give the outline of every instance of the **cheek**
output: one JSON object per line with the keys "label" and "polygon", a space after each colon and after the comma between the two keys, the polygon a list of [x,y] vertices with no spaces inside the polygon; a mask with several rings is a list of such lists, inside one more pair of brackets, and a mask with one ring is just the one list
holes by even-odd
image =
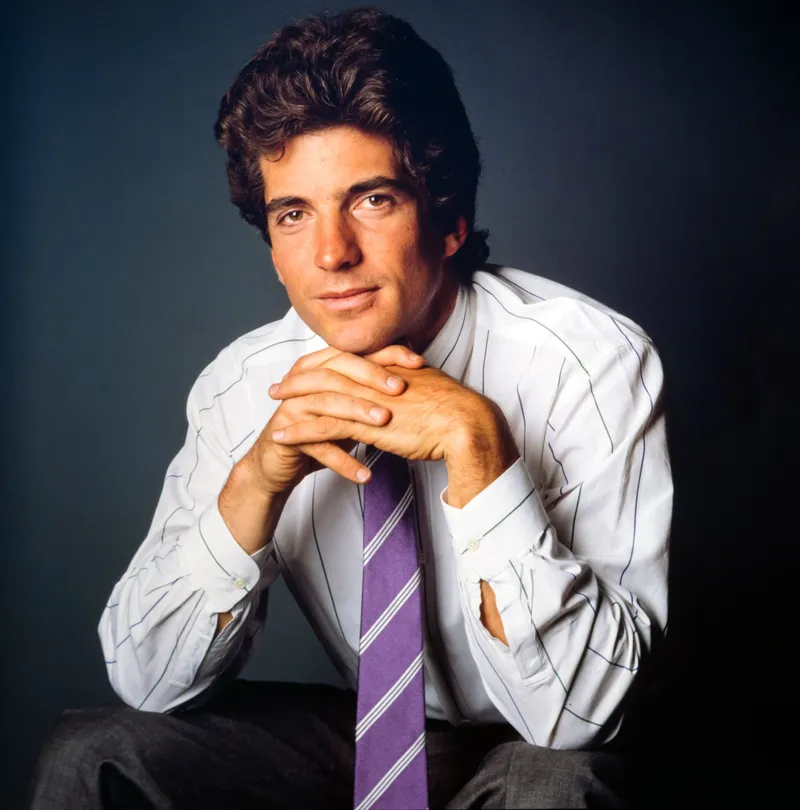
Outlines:
{"label": "cheek", "polygon": [[303,287],[303,270],[304,264],[301,253],[293,249],[289,249],[284,245],[272,248],[272,261],[279,280],[289,292]]}
{"label": "cheek", "polygon": [[407,224],[385,235],[381,240],[380,248],[373,254],[375,260],[396,274],[402,286],[416,288],[426,284],[430,259],[420,233],[413,225]]}

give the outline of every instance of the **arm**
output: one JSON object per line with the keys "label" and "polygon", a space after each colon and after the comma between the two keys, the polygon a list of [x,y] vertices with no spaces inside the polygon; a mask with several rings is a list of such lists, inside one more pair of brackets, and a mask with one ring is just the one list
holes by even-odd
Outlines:
{"label": "arm", "polygon": [[[470,645],[487,689],[498,708],[529,742],[557,748],[576,748],[609,740],[619,727],[619,710],[655,634],[663,631],[666,618],[667,545],[671,512],[672,486],[660,398],[663,372],[656,351],[648,344],[617,349],[600,358],[587,374],[577,368],[566,378],[548,417],[557,430],[549,435],[547,452],[554,472],[546,509],[532,479],[542,480],[545,471],[518,459],[496,476],[488,456],[467,442],[464,454],[456,453],[447,462],[452,474],[443,501],[460,574],[462,603]],[[496,448],[503,448],[504,422],[494,422],[495,427],[481,429]]]}
{"label": "arm", "polygon": [[[314,441],[357,440],[410,459],[445,460],[453,492],[442,497],[460,577],[460,592],[470,646],[488,692],[498,708],[529,742],[552,747],[575,748],[607,740],[616,733],[619,710],[655,633],[666,625],[666,550],[671,513],[672,487],[660,398],[663,371],[654,348],[638,342],[612,348],[588,369],[576,363],[566,371],[548,416],[555,433],[546,441],[553,460],[514,459],[519,452],[507,446],[509,428],[496,405],[438,370],[426,368],[404,373],[409,388],[391,404],[392,419],[379,427],[343,419],[313,419],[286,426],[274,440],[288,446]],[[287,401],[310,392],[289,378],[272,395]],[[541,500],[533,482],[535,476],[543,490]]]}
{"label": "arm", "polygon": [[[127,704],[146,710],[168,711],[205,691],[228,668],[242,665],[250,653],[250,640],[264,621],[265,589],[279,573],[266,536],[246,550],[235,539],[221,513],[218,497],[234,465],[229,452],[242,438],[228,435],[223,410],[239,407],[249,414],[244,388],[232,384],[240,377],[240,369],[229,361],[224,351],[192,388],[187,403],[188,428],[185,443],[169,467],[149,531],[122,578],[117,582],[100,620],[99,633],[111,686]],[[219,614],[228,613],[230,624],[217,636]]]}
{"label": "arm", "polygon": [[[227,435],[235,412],[249,414],[249,402],[240,364],[225,363],[226,351],[194,385],[187,404],[188,430],[184,446],[170,466],[150,530],[123,578],[116,584],[98,629],[112,686],[127,704],[147,710],[168,711],[204,693],[224,674],[241,667],[249,656],[254,638],[266,618],[266,589],[279,572],[270,541],[289,494],[304,476],[323,465],[356,482],[370,471],[340,446],[328,442],[305,444],[293,449],[276,445],[269,439],[273,430],[291,422],[329,413],[374,424],[374,403],[334,389],[353,389],[368,397],[374,387],[392,397],[404,389],[392,386],[393,376],[382,366],[397,363],[416,368],[423,360],[401,346],[391,346],[364,359],[328,348],[299,359],[286,377],[302,377],[304,373],[322,374],[329,387],[322,397],[301,398],[279,405],[243,458],[234,466],[229,448],[242,444],[241,437]],[[389,408],[383,410],[379,422],[391,418]],[[250,421],[240,418],[242,434]]]}
{"label": "arm", "polygon": [[[239,463],[232,470],[219,497],[218,506],[221,517],[234,538],[251,555],[259,553],[267,544],[272,537],[288,497],[288,493],[273,494],[261,492],[254,480],[248,465]],[[231,611],[218,614],[215,635],[221,633],[234,617]]]}

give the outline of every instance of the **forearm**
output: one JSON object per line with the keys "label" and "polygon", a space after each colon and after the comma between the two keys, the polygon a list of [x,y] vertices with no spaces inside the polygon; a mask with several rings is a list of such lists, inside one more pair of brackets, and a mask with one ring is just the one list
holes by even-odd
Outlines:
{"label": "forearm", "polygon": [[[586,561],[578,559],[562,544],[521,460],[461,509],[454,509],[443,499],[461,584],[462,605],[473,655],[495,704],[530,742],[559,747],[579,747],[614,735],[613,721],[639,669],[639,660],[649,649],[652,634],[660,633],[660,627],[651,625],[653,617],[663,615],[665,565],[657,544],[650,556],[647,587],[640,576],[638,586],[649,598],[647,613],[631,590],[619,584],[619,577],[600,576]],[[659,511],[640,511],[642,553],[653,538],[663,536],[665,515]],[[568,504],[567,516],[572,519],[575,504]],[[569,541],[570,518],[563,536]]]}
{"label": "forearm", "polygon": [[617,732],[621,707],[639,672],[640,663],[650,647],[653,628],[635,598],[607,588],[588,568],[579,576],[580,586],[571,592],[563,579],[573,579],[532,556],[521,562],[509,562],[505,570],[492,577],[492,599],[504,619],[504,638],[497,642],[482,617],[486,598],[477,613],[478,583],[466,581],[464,589],[467,632],[475,660],[497,705],[529,742],[550,747],[577,748],[609,741]]}
{"label": "forearm", "polygon": [[[112,687],[128,705],[155,711],[166,711],[190,699],[208,687],[240,655],[248,624],[260,620],[257,609],[265,589],[277,574],[277,565],[264,541],[255,541],[257,526],[268,539],[280,514],[277,508],[260,513],[253,508],[255,496],[240,488],[227,487],[226,498],[215,498],[204,507],[195,499],[193,511],[183,505],[193,503],[180,488],[186,477],[170,478],[157,508],[151,529],[126,571],[116,585],[101,618],[99,632]],[[249,541],[256,550],[250,554],[244,544]],[[224,636],[219,636],[224,625],[230,625]],[[232,535],[233,527],[243,542]]]}
{"label": "forearm", "polygon": [[[488,538],[479,518],[467,521],[475,536],[457,531],[456,552],[460,570],[462,602],[473,656],[495,704],[530,743],[552,747],[577,748],[607,741],[616,733],[619,710],[638,673],[641,658],[649,648],[654,627],[632,592],[597,575],[588,564],[563,552],[552,524],[521,515],[536,497],[519,492],[503,506],[502,514],[510,514]],[[527,541],[520,532],[523,526],[529,527]],[[473,536],[480,543],[466,545]],[[501,529],[509,522],[508,535]]]}
{"label": "forearm", "polygon": [[[241,668],[251,651],[249,641],[255,634],[254,624],[262,622],[260,606],[267,597],[262,593],[234,607],[235,621],[223,634],[215,635],[217,613],[213,605],[213,595],[176,582],[174,591],[159,604],[158,608],[140,623],[141,605],[148,603],[146,584],[137,588],[125,602],[103,612],[98,629],[110,684],[123,701],[134,708],[158,712],[172,711],[204,695],[229,668]],[[155,624],[150,620],[161,607],[165,607],[165,615]]]}
{"label": "forearm", "polygon": [[[487,402],[488,410],[476,427],[466,430],[448,460],[448,486],[446,497],[448,504],[456,508],[462,508],[501,476],[519,457],[519,453],[504,420],[499,419],[496,411]],[[492,636],[508,645],[494,592],[488,582],[480,580],[481,598],[480,620]]]}
{"label": "forearm", "polygon": [[[279,520],[288,497],[288,492],[275,495],[264,493],[257,485],[247,463],[240,462],[234,468],[220,494],[218,501],[219,513],[236,542],[250,555],[260,551],[269,541]],[[232,611],[218,614],[215,635],[220,633],[233,617]]]}
{"label": "forearm", "polygon": [[[278,563],[267,547],[251,557],[233,540],[214,503],[209,505],[196,521],[162,541],[159,527],[149,534],[127,571],[118,581],[103,612],[98,629],[110,683],[119,696],[131,706],[152,711],[169,711],[206,690],[222,673],[250,652],[242,643],[255,634],[254,624],[263,623],[264,591],[278,574]],[[218,631],[220,614],[233,618],[223,633]],[[172,515],[176,508],[170,503],[164,505]]]}
{"label": "forearm", "polygon": [[274,494],[264,492],[258,485],[248,463],[244,460],[234,466],[219,496],[218,505],[220,514],[235,540],[250,556],[262,548],[269,542],[288,498],[288,493]]}
{"label": "forearm", "polygon": [[[454,509],[442,498],[459,572],[461,598],[472,652],[492,701],[529,742],[561,748],[578,748],[607,741],[616,733],[626,697],[655,638],[663,634],[667,616],[667,552],[671,516],[672,488],[663,421],[658,406],[662,375],[653,347],[629,347],[606,352],[590,366],[565,377],[547,415],[528,410],[528,429],[538,419],[543,439],[496,481],[473,496]],[[523,448],[526,426],[524,420],[515,433]],[[524,383],[516,393],[527,402]]]}

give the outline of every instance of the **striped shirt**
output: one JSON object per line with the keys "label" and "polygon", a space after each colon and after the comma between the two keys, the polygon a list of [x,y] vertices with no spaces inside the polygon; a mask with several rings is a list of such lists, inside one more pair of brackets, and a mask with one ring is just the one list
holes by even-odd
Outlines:
{"label": "striped shirt", "polygon": [[[445,503],[447,477],[444,462],[411,462],[414,501],[423,572],[425,697],[427,716],[458,724],[508,721],[532,744],[571,749],[609,740],[618,731],[618,709],[656,635],[666,630],[668,544],[673,491],[662,406],[662,365],[652,342],[637,324],[592,299],[553,281],[511,268],[488,266],[460,291],[452,315],[424,354],[427,362],[494,400],[504,412],[522,457],[461,510]],[[344,679],[355,690],[357,682],[361,598],[363,488],[325,469],[308,476],[293,490],[268,546],[250,556],[235,541],[218,512],[218,496],[233,466],[249,449],[279,404],[266,394],[299,357],[326,346],[291,309],[283,319],[242,336],[224,349],[197,379],[188,396],[186,441],[169,466],[150,529],[109,599],[98,628],[112,686],[124,701],[143,710],[169,711],[189,701],[201,701],[216,681],[240,671],[265,620],[268,586],[281,574]],[[493,587],[508,646],[491,636],[480,621],[480,579]],[[215,639],[217,613],[229,611],[234,618]],[[353,450],[364,459],[364,445]]]}

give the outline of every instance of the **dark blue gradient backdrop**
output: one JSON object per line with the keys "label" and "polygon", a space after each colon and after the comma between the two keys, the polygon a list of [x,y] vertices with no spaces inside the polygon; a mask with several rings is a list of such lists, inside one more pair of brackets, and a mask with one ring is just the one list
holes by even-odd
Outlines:
{"label": "dark blue gradient backdrop", "polygon": [[[798,157],[796,35],[790,13],[768,4],[655,4],[396,0],[382,6],[408,19],[450,61],[484,155],[484,176],[479,195],[479,225],[491,229],[492,260],[549,276],[599,299],[639,321],[657,342],[667,373],[668,430],[676,482],[670,639],[665,668],[666,692],[653,706],[640,754],[653,772],[652,799],[737,795],[765,771],[731,765],[779,744],[767,728],[789,702],[787,656],[794,644],[791,572],[797,567],[793,474],[796,425],[790,383],[797,360],[796,308]],[[147,529],[166,466],[183,441],[185,398],[195,377],[220,349],[239,334],[282,315],[288,305],[260,236],[240,219],[228,199],[223,156],[211,134],[219,100],[238,70],[275,28],[320,8],[304,0],[218,2],[60,3],[33,1],[7,13],[2,52],[3,115],[2,320],[4,387],[2,542],[3,808],[18,808],[38,749],[59,709],[113,700],[95,630],[107,596]],[[338,683],[338,677],[280,582],[272,592],[268,625],[247,676]]]}

